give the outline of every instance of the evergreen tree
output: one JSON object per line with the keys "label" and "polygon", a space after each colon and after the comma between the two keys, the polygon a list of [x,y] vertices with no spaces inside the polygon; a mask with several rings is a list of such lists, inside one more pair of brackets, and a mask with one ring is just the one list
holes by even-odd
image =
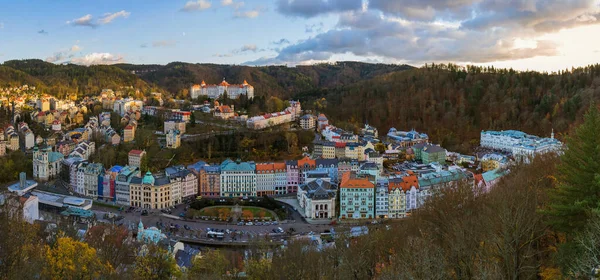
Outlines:
{"label": "evergreen tree", "polygon": [[191,127],[195,127],[196,125],[196,121],[195,112],[192,112],[191,116],[190,117],[190,125]]}
{"label": "evergreen tree", "polygon": [[600,112],[593,102],[584,117],[584,122],[567,138],[565,151],[557,168],[558,186],[550,191],[550,203],[545,212],[549,215],[549,223],[558,230],[566,232],[576,232],[585,225],[591,214],[591,209],[600,207],[600,139],[597,134],[600,130]]}

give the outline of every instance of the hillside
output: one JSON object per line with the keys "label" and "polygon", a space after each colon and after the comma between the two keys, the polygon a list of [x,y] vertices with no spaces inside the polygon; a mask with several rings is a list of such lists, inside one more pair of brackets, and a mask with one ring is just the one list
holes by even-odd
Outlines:
{"label": "hillside", "polygon": [[516,129],[539,135],[550,135],[552,128],[558,133],[564,133],[579,119],[591,100],[600,100],[600,65],[595,65],[556,74],[533,72],[521,72],[474,67],[462,70],[455,66],[436,65],[438,66],[393,73],[381,76],[344,87],[303,92],[294,96],[302,101],[305,108],[309,107],[318,108],[313,101],[325,97],[326,102],[320,101],[321,110],[337,125],[352,127],[362,126],[365,121],[377,127],[382,135],[391,127],[407,130],[412,128],[429,134],[433,140],[450,149],[467,150],[477,142],[481,130],[493,130]]}
{"label": "hillside", "polygon": [[81,95],[91,94],[95,94],[99,92],[104,88],[110,88],[117,89],[122,87],[129,86],[145,91],[149,90],[152,87],[147,83],[135,75],[120,68],[113,66],[101,65],[89,67],[71,64],[65,65],[58,65],[34,59],[35,60],[16,60],[6,61],[0,68],[0,85],[10,85],[33,84],[43,89],[46,93],[62,97],[70,93],[77,93]]}
{"label": "hillside", "polygon": [[175,93],[188,88],[191,84],[199,83],[203,80],[210,84],[217,84],[225,77],[230,83],[241,83],[244,79],[254,86],[257,96],[275,96],[287,99],[296,93],[323,87],[335,87],[352,84],[359,81],[394,72],[412,69],[413,67],[405,65],[372,64],[357,62],[340,62],[334,65],[328,64],[320,64],[308,66],[287,67],[283,66],[274,66],[256,67],[232,65],[202,64],[194,64],[179,62],[174,62],[164,66],[156,65],[140,65],[120,64],[116,66],[128,71],[136,71],[140,77],[149,83],[155,84],[170,92]]}

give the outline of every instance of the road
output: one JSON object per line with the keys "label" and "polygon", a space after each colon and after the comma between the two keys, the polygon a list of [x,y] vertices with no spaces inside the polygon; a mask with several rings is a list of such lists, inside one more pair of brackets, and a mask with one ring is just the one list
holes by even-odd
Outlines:
{"label": "road", "polygon": [[[115,209],[98,206],[94,206],[92,210],[101,216],[105,213],[109,212],[121,215],[124,217],[122,224],[133,230],[137,228],[140,219],[146,227],[154,226],[160,228],[172,238],[182,237],[187,238],[207,238],[206,234],[209,228],[212,230],[216,229],[233,231],[238,233],[226,234],[225,241],[246,241],[261,237],[268,236],[275,239],[287,239],[292,230],[294,234],[307,234],[311,232],[317,234],[325,231],[331,229],[331,225],[313,225],[306,223],[296,211],[289,209],[292,213],[293,220],[276,225],[260,226],[238,226],[237,224],[213,221],[195,220],[183,220],[166,217],[158,210],[150,211],[149,215],[145,216],[141,216],[141,209],[127,213],[120,213]],[[178,205],[172,212],[173,217],[184,211],[185,205]],[[275,234],[272,230],[281,227],[286,234]],[[171,226],[179,228],[176,230],[171,230]],[[185,226],[191,228],[186,231]]]}

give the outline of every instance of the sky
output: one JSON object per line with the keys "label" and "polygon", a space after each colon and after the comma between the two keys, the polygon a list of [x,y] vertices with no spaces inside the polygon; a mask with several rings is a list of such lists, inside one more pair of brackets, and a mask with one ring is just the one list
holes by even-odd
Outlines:
{"label": "sky", "polygon": [[416,67],[430,62],[485,65],[522,70],[556,71],[600,62],[600,0],[194,0],[190,1],[170,0],[98,0],[70,1],[0,0],[0,61],[35,58],[55,63],[72,63],[84,65],[124,63],[145,64],[165,64],[175,61],[206,63],[254,65],[294,65],[347,60],[380,63],[410,64]]}

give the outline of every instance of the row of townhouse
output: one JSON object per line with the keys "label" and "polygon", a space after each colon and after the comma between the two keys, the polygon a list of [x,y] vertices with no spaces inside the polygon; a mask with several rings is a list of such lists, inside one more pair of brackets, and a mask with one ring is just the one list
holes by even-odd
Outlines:
{"label": "row of townhouse", "polygon": [[[339,218],[344,219],[404,218],[412,211],[422,206],[427,199],[444,188],[461,183],[472,184],[474,179],[472,175],[460,169],[453,169],[425,174],[418,176],[411,172],[386,178],[376,179],[372,175],[366,174],[347,172],[343,174],[340,184],[340,209]],[[504,173],[498,174],[485,174],[496,182]],[[475,180],[475,185],[484,186],[487,181],[481,180]]]}
{"label": "row of townhouse", "polygon": [[313,142],[314,146],[313,153],[314,157],[320,157],[328,159],[339,158],[345,158],[356,159],[360,161],[371,160],[383,163],[383,158],[379,153],[375,151],[375,145],[370,141],[348,142],[338,142],[319,140]]}

